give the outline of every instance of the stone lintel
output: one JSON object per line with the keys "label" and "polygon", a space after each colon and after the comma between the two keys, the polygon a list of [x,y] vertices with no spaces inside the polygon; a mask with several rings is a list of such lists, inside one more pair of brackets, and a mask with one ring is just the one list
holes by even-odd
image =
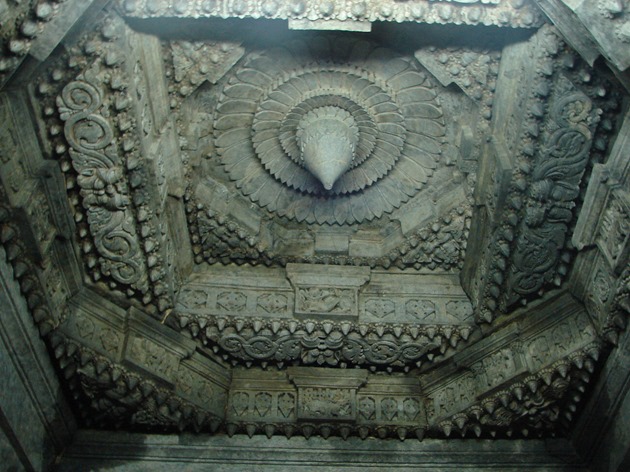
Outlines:
{"label": "stone lintel", "polygon": [[288,22],[289,29],[294,30],[326,30],[345,31],[370,32],[372,28],[372,24],[369,22],[358,21],[322,20],[318,20],[310,21],[312,20],[289,19]]}
{"label": "stone lintel", "polygon": [[356,389],[364,385],[368,377],[368,371],[363,369],[336,369],[309,367],[289,367],[287,370],[289,378],[298,388],[313,387],[347,388]]}
{"label": "stone lintel", "polygon": [[174,385],[181,360],[189,357],[195,352],[196,346],[195,342],[150,318],[146,314],[131,306],[129,310],[129,317],[124,349],[124,363],[142,369],[168,383]]}

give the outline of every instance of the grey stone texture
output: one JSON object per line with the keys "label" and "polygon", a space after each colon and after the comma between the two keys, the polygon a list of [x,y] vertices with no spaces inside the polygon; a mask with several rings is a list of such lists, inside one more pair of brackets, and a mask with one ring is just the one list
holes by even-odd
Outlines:
{"label": "grey stone texture", "polygon": [[9,470],[207,468],[219,470],[281,469],[580,470],[624,470],[630,466],[629,335],[626,328],[630,311],[630,54],[630,5],[627,0],[414,0],[262,1],[48,0],[40,2],[0,1],[0,353],[0,448],[3,466]]}

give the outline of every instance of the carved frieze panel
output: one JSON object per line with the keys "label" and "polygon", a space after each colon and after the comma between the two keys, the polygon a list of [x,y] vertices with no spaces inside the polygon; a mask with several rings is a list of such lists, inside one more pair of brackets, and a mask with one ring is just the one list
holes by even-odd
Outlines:
{"label": "carved frieze panel", "polygon": [[472,306],[454,276],[395,274],[370,270],[366,267],[344,267],[288,264],[287,269],[224,268],[219,266],[212,275],[200,273],[181,289],[176,307],[171,317],[177,320],[178,325],[228,360],[245,362],[245,364],[299,362],[306,364],[333,365],[371,365],[409,369],[413,365],[420,365],[436,355],[454,351],[459,342],[467,339],[475,329]]}
{"label": "carved frieze panel", "polygon": [[0,88],[5,85],[30,51],[35,41],[45,28],[47,23],[54,19],[62,8],[63,0],[54,0],[49,2],[34,3],[30,2],[13,2],[9,4],[5,2],[0,10],[0,22],[3,26],[2,31],[2,38],[0,44]]}
{"label": "carved frieze panel", "polygon": [[[503,159],[510,163],[513,172],[496,180],[493,194],[484,199],[495,212],[496,228],[490,233],[481,214],[473,231],[484,240],[489,238],[492,242],[483,258],[485,263],[465,268],[474,285],[469,288],[476,308],[477,319],[491,322],[497,311],[505,312],[520,302],[524,303],[550,289],[561,285],[568,272],[572,256],[568,239],[575,223],[574,210],[579,201],[583,175],[591,159],[597,159],[607,144],[605,129],[609,128],[616,115],[616,106],[604,98],[608,92],[606,80],[593,77],[594,72],[572,58],[561,63],[555,59],[559,53],[568,54],[552,29],[542,28],[530,41],[529,45],[522,43],[503,50],[502,66],[505,71],[498,83],[496,98],[501,104],[495,108],[494,134],[498,137],[493,151],[506,154]],[[492,160],[484,163],[484,187],[493,184]],[[525,58],[538,64],[535,69],[522,64]],[[505,187],[509,189],[502,199],[495,199]],[[508,74],[508,70],[522,70],[523,74]],[[519,111],[524,107],[529,111],[525,115]],[[515,90],[515,94],[509,97],[505,94]]]}
{"label": "carved frieze panel", "polygon": [[[414,432],[420,440],[426,428],[426,411],[425,404],[426,400],[423,396],[417,380],[412,377],[374,375],[369,377],[366,386],[360,389],[357,395],[358,417],[359,424],[373,422],[406,428]],[[403,431],[397,431],[399,435]]]}
{"label": "carved frieze panel", "polygon": [[51,246],[58,231],[55,224],[52,207],[48,197],[44,182],[38,177],[39,167],[43,165],[39,151],[32,141],[36,138],[32,129],[24,128],[21,123],[26,119],[28,111],[22,97],[4,94],[0,96],[0,120],[4,125],[0,133],[0,142],[2,146],[0,150],[0,179],[6,193],[7,202],[24,214],[22,218],[16,218],[15,223],[20,225],[22,230],[22,237],[25,238],[26,247],[35,260],[40,259],[51,251]]}
{"label": "carved frieze panel", "polygon": [[349,265],[366,265],[383,268],[389,267],[456,271],[463,266],[472,214],[471,197],[467,192],[449,189],[448,174],[445,174],[442,188],[436,192],[443,194],[447,206],[440,217],[435,215],[440,209],[426,205],[426,199],[414,200],[393,215],[382,229],[368,228],[357,229],[350,227],[337,229],[338,233],[332,234],[318,226],[283,227],[273,223],[268,225],[258,214],[232,198],[225,187],[217,184],[210,204],[215,209],[209,210],[200,202],[189,201],[188,207],[195,262],[251,264],[263,264],[267,266],[284,265],[288,263],[303,263]]}
{"label": "carved frieze panel", "polygon": [[298,392],[298,405],[297,416],[298,420],[339,421],[356,421],[357,413],[357,406],[356,395],[357,389],[363,386],[367,380],[367,370],[353,370],[345,371],[316,368],[306,368],[290,367],[287,372],[290,380],[296,385]]}
{"label": "carved frieze panel", "polygon": [[[31,94],[32,103],[41,120],[44,153],[58,160],[65,175],[65,184],[87,270],[96,283],[103,281],[148,305],[148,311],[166,311],[172,304],[173,276],[166,268],[175,265],[173,255],[165,252],[171,237],[168,219],[156,217],[165,210],[166,193],[181,194],[181,180],[173,163],[178,159],[172,125],[165,121],[168,115],[163,108],[168,102],[163,82],[152,80],[152,86],[147,86],[150,77],[162,73],[161,63],[155,53],[160,41],[133,32],[113,13],[96,25],[96,31],[79,36],[62,55],[52,61],[52,69],[42,76]],[[165,166],[171,169],[167,179],[164,172]],[[144,159],[142,153],[148,153],[152,157]]]}
{"label": "carved frieze panel", "polygon": [[339,435],[345,438],[352,434],[364,438],[371,434],[380,437],[395,436],[402,440],[413,434],[421,440],[427,427],[424,400],[416,380],[394,375],[372,375],[364,370],[347,370],[291,367],[285,371],[235,370],[229,397],[227,416],[227,430],[230,435],[240,430],[251,436],[257,433],[264,433],[269,437],[276,433],[283,433],[289,437],[295,433],[306,435],[319,434],[326,438],[330,435]]}
{"label": "carved frieze panel", "polygon": [[86,426],[113,428],[147,426],[156,427],[163,431],[201,430],[216,431],[223,419],[226,397],[225,373],[219,375],[219,382],[205,379],[200,380],[193,371],[187,371],[183,363],[180,367],[180,379],[175,387],[167,387],[146,378],[143,374],[126,365],[122,365],[66,338],[61,333],[56,333],[51,340],[55,354],[73,395],[77,400],[81,420]]}
{"label": "carved frieze panel", "polygon": [[77,399],[81,399],[80,408],[86,422],[96,426],[124,424],[129,425],[157,425],[166,429],[216,429],[223,417],[229,382],[229,374],[226,368],[204,356],[196,355],[194,343],[133,309],[126,311],[92,292],[85,290],[71,300],[72,313],[51,337],[54,353]]}
{"label": "carved frieze panel", "polygon": [[71,315],[62,328],[66,336],[80,342],[92,351],[118,362],[122,359],[125,335],[123,334],[125,311],[114,304],[100,297],[96,297],[87,291],[83,291],[72,298],[70,303]]}
{"label": "carved frieze panel", "polygon": [[630,248],[630,194],[619,189],[610,193],[604,208],[604,212],[602,216],[597,243],[598,246],[606,258],[611,268],[616,271],[623,270],[623,265],[628,262],[628,252]]}
{"label": "carved frieze panel", "polygon": [[178,371],[181,360],[190,356],[196,350],[193,342],[187,339],[182,339],[180,335],[169,329],[147,318],[146,314],[131,308],[128,317],[128,325],[123,356],[126,362],[145,370],[170,384],[174,384],[178,377]]}
{"label": "carved frieze panel", "polygon": [[[70,37],[39,70],[40,78],[28,86],[32,108],[15,115],[11,99],[0,95],[0,119],[12,125],[0,129],[0,238],[34,319],[48,338],[59,368],[86,426],[257,433],[389,437],[468,435],[547,435],[563,432],[586,389],[600,352],[599,339],[625,328],[629,299],[628,241],[630,206],[623,175],[596,171],[606,187],[591,212],[598,215],[593,234],[580,240],[594,254],[584,279],[560,290],[564,293],[580,283],[589,316],[569,295],[535,301],[546,288],[560,285],[570,268],[573,249],[567,244],[582,202],[582,180],[607,150],[605,135],[616,132],[613,104],[619,96],[592,70],[579,64],[550,27],[502,42],[496,51],[432,46],[433,36],[401,47],[402,53],[353,35],[307,35],[271,46],[213,32],[184,39],[151,33],[157,17],[242,17],[289,18],[292,27],[364,28],[380,20],[529,27],[538,25],[542,18],[529,1],[447,0],[404,2],[164,2],[123,0],[101,12],[95,30]],[[22,135],[11,132],[32,115],[41,120],[40,143],[44,156],[60,160],[73,213],[61,216],[47,182],[51,166],[30,167],[39,152],[35,135],[27,139],[34,152],[20,150]],[[25,15],[4,11],[0,0],[0,20],[10,19],[0,58],[0,84],[10,75],[22,45],[12,37],[35,31]],[[86,261],[75,282],[66,280],[74,254]],[[511,312],[520,300],[535,305]],[[463,268],[470,233],[473,250]],[[474,321],[495,322],[479,330]],[[498,311],[514,314],[495,321]]]}
{"label": "carved frieze panel", "polygon": [[9,100],[5,94],[0,96],[0,120],[5,124],[0,132],[0,139],[2,143],[2,148],[0,151],[0,162],[2,166],[2,182],[5,190],[11,202],[15,202],[20,197],[19,193],[23,194],[25,185],[30,179],[28,166],[28,161],[22,158],[22,153],[20,147],[19,138]]}
{"label": "carved frieze panel", "polygon": [[[467,352],[455,355],[460,369],[444,378],[439,367],[425,377],[425,390],[430,400],[429,422],[443,434],[450,435],[455,429],[462,434],[494,434],[520,426],[533,434],[545,434],[559,425],[563,415],[571,414],[572,408],[567,405],[576,394],[579,398],[599,356],[600,344],[596,330],[585,311],[578,305],[561,297],[539,308],[535,317],[523,317],[518,328],[520,335],[515,343],[515,333],[509,334],[510,328],[504,329],[503,337],[488,338]],[[555,319],[556,307],[563,304],[568,308],[560,320]]]}
{"label": "carved frieze panel", "polygon": [[101,257],[99,263],[101,271],[118,282],[144,292],[148,290],[146,271],[134,222],[128,185],[124,176],[123,164],[115,146],[112,126],[104,116],[110,115],[108,110],[103,111],[103,90],[99,85],[100,81],[97,77],[100,71],[96,69],[66,85],[58,101],[60,116],[65,123],[64,132],[69,145],[74,167],[79,175],[77,179],[88,215],[88,223],[98,252]]}
{"label": "carved frieze panel", "polygon": [[568,230],[567,224],[571,222],[573,217],[571,210],[578,195],[582,176],[587,163],[595,127],[599,118],[588,97],[574,88],[567,78],[560,77],[555,85],[556,91],[550,105],[550,114],[535,166],[532,173],[533,182],[529,188],[524,221],[521,225],[521,233],[516,241],[517,247],[513,257],[513,266],[507,281],[510,292],[507,297],[507,304],[513,304],[518,298],[536,292],[546,283],[554,282],[555,270],[560,258]]}
{"label": "carved frieze panel", "polygon": [[437,431],[447,438],[455,431],[463,436],[481,436],[495,438],[497,434],[509,437],[543,437],[549,435],[554,436],[567,430],[572,420],[576,405],[582,398],[585,387],[589,381],[593,370],[594,360],[598,358],[599,347],[595,344],[589,348],[573,353],[570,357],[539,372],[512,383],[496,393],[479,397],[472,405],[456,414],[433,424]]}
{"label": "carved frieze panel", "polygon": [[254,374],[250,371],[241,371],[235,369],[229,395],[228,408],[226,416],[228,424],[269,422],[267,423],[294,423],[296,419],[297,391],[287,380],[285,372],[267,372]]}
{"label": "carved frieze panel", "polygon": [[365,322],[408,323],[418,325],[428,324],[473,325],[474,321],[472,305],[459,286],[457,278],[449,275],[435,276],[430,276],[419,278],[409,275],[397,275],[374,271],[370,282],[360,294],[360,309],[359,320]]}
{"label": "carved frieze panel", "polygon": [[597,337],[597,334],[586,313],[581,313],[572,319],[565,320],[552,326],[545,332],[529,340],[523,345],[527,356],[527,363],[531,366],[531,370],[538,370],[552,363],[568,351],[576,348],[573,346],[585,346],[594,342]]}
{"label": "carved frieze panel", "polygon": [[233,18],[259,18],[288,19],[290,27],[294,29],[332,29],[356,31],[370,31],[370,21],[412,21],[430,23],[478,24],[529,28],[539,26],[542,19],[540,12],[527,1],[519,2],[510,2],[506,0],[435,0],[405,1],[385,0],[376,2],[372,1],[331,1],[319,2],[312,0],[296,0],[289,2],[270,1],[261,3],[252,1],[212,1],[176,2],[172,4],[157,4],[148,0],[119,0],[121,11],[128,16],[142,18],[167,17],[193,18],[208,17]]}
{"label": "carved frieze panel", "polygon": [[370,271],[368,267],[331,267],[312,265],[289,264],[286,269],[288,277],[295,289],[295,304],[294,313],[297,315],[312,316],[322,315],[334,317],[358,318],[358,293],[360,288],[369,281]]}

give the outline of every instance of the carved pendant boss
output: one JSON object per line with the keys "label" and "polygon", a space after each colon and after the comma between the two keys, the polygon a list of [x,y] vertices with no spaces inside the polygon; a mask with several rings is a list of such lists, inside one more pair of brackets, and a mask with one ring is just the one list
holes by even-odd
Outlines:
{"label": "carved pendant boss", "polygon": [[442,111],[435,86],[415,61],[365,41],[336,38],[318,38],[308,43],[299,41],[261,53],[251,53],[234,72],[223,89],[215,115],[215,140],[221,163],[242,194],[260,206],[281,216],[307,223],[349,224],[372,220],[396,209],[423,188],[432,174],[441,151],[445,132]]}

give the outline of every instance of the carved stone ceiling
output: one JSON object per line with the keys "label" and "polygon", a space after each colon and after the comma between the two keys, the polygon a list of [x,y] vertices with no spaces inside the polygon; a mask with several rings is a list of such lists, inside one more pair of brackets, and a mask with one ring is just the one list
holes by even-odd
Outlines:
{"label": "carved stone ceiling", "polygon": [[[156,431],[192,430],[228,433],[379,437],[544,437],[567,434],[593,379],[626,322],[630,294],[628,260],[630,224],[627,93],[622,48],[627,46],[628,2],[599,2],[598,12],[558,10],[561,2],[516,0],[350,1],[162,1],[66,2],[0,2],[3,47],[0,59],[1,177],[0,237],[34,319],[48,345],[77,414],[85,426]],[[575,17],[601,48],[594,53],[565,31]],[[610,45],[596,36],[605,20],[615,27]]]}

